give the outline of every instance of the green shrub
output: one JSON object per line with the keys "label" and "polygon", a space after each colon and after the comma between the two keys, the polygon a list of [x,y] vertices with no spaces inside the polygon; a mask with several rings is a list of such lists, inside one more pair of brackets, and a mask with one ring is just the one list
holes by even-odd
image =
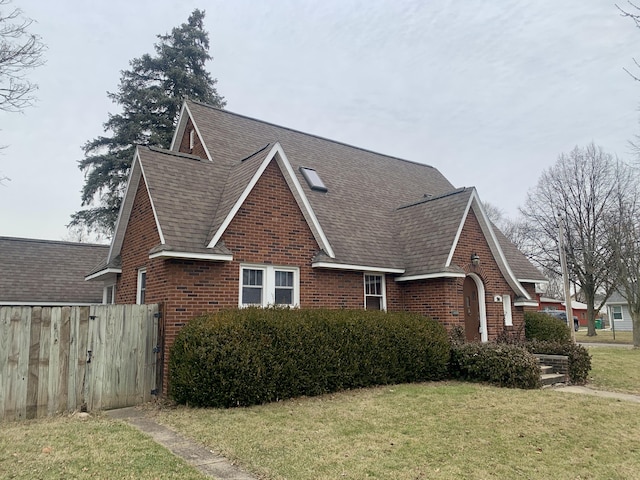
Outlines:
{"label": "green shrub", "polygon": [[463,380],[484,382],[503,387],[530,389],[540,388],[541,384],[540,369],[536,358],[525,349],[514,345],[487,343],[467,343],[452,346],[450,369],[452,377]]}
{"label": "green shrub", "polygon": [[224,407],[253,405],[305,395],[310,396],[346,389],[383,384],[438,380],[446,377],[450,346],[445,329],[437,322],[415,314],[344,310],[263,309],[249,308],[219,312],[194,319],[179,332],[170,354],[170,393],[177,402],[200,406]]}
{"label": "green shrub", "polygon": [[584,346],[571,342],[565,343],[533,340],[524,344],[525,348],[532,353],[555,355],[563,355],[568,357],[569,365],[569,376],[571,384],[585,384],[587,380],[589,372],[591,369],[591,357]]}
{"label": "green shrub", "polygon": [[571,343],[571,333],[565,322],[557,318],[542,312],[525,312],[524,316],[525,324],[525,336],[527,340],[550,341],[564,343]]}

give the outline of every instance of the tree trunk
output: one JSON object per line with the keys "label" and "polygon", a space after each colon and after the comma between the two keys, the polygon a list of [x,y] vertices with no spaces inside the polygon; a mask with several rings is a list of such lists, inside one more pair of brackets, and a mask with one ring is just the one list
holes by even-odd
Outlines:
{"label": "tree trunk", "polygon": [[630,307],[630,311],[632,318],[633,342],[634,348],[640,348],[640,310],[632,309]]}
{"label": "tree trunk", "polygon": [[[595,327],[595,310],[594,308],[595,294],[588,289],[584,289],[585,298],[587,306],[587,319],[588,327],[587,336],[596,336],[597,334]],[[571,319],[571,325],[573,325],[573,319]]]}

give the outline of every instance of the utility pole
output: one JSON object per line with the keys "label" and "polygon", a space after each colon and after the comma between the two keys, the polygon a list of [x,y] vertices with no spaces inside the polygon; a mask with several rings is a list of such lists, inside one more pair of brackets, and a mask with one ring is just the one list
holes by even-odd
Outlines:
{"label": "utility pole", "polygon": [[575,343],[575,334],[573,318],[572,304],[570,290],[570,286],[564,240],[564,230],[563,219],[561,215],[557,214],[559,233],[559,252],[562,271],[564,290],[565,304],[566,308],[567,324],[571,333],[571,338]]}

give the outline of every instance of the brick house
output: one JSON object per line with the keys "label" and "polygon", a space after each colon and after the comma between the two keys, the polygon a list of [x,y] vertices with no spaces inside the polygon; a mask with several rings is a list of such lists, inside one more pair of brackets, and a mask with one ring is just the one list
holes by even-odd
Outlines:
{"label": "brick house", "polygon": [[489,221],[474,188],[456,188],[434,167],[391,157],[221,110],[189,100],[183,106],[170,150],[137,147],[109,255],[86,279],[100,281],[115,294],[116,303],[162,303],[164,314],[165,354],[180,328],[194,316],[213,310],[254,305],[284,304],[306,308],[367,308],[414,311],[435,318],[448,328],[462,326],[468,340],[488,341],[504,330],[522,326],[524,309],[537,310],[535,283],[546,280],[529,262]]}

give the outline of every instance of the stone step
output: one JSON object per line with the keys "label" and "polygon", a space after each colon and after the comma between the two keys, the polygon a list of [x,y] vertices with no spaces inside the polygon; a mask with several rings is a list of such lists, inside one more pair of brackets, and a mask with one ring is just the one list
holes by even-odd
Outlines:
{"label": "stone step", "polygon": [[541,379],[543,386],[556,384],[557,383],[566,383],[566,377],[564,374],[554,373],[544,373],[541,375]]}
{"label": "stone step", "polygon": [[546,374],[553,373],[553,367],[548,365],[540,365],[541,374]]}

